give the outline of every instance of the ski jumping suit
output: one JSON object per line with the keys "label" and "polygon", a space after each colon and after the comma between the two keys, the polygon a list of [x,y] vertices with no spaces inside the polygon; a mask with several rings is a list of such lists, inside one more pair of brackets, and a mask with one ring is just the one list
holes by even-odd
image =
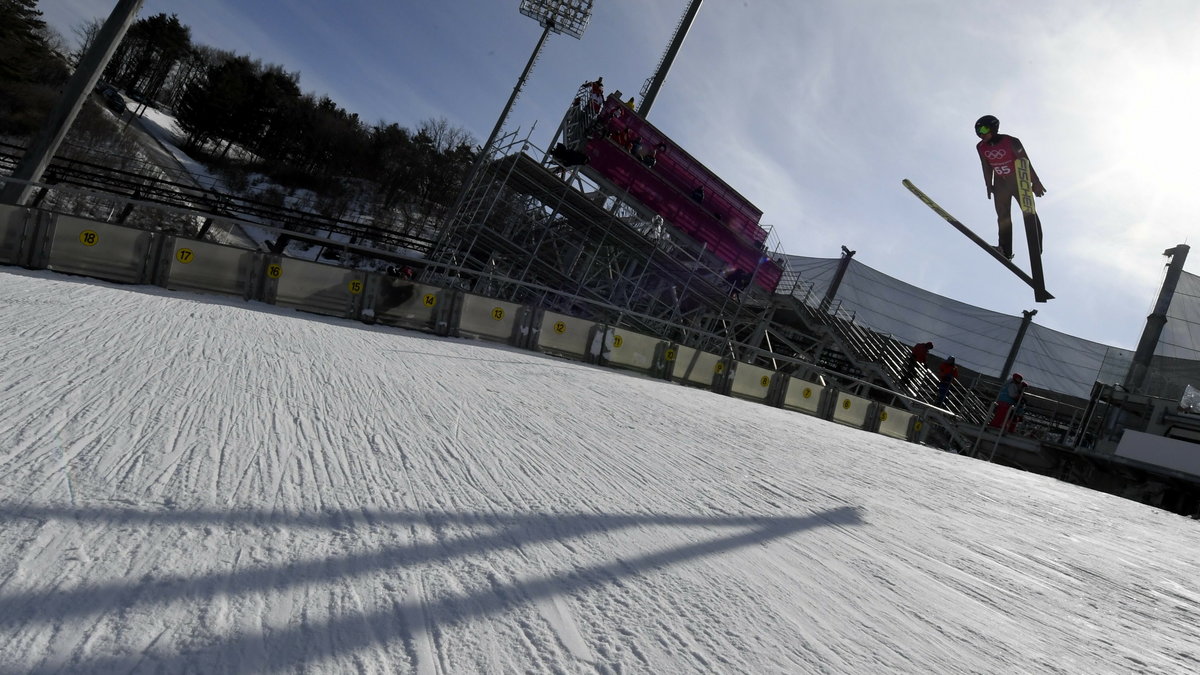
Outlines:
{"label": "ski jumping suit", "polygon": [[[1015,137],[1003,134],[995,134],[990,141],[980,141],[976,146],[980,157],[986,185],[990,187],[998,219],[999,237],[999,245],[1006,255],[1012,255],[1012,229],[1011,206],[1012,201],[1017,195],[1017,182],[1015,168],[1015,160],[1026,156],[1021,142]],[[1034,185],[1041,184],[1030,166],[1031,179]]]}

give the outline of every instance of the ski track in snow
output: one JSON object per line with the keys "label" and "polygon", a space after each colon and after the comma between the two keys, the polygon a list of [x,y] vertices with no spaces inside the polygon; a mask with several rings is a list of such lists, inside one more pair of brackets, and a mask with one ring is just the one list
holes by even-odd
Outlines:
{"label": "ski track in snow", "polygon": [[120,672],[701,673],[947,672],[1176,673],[1200,669],[1200,552],[1196,522],[1120,499],[752,403],[511,348],[317,317],[262,305],[6,268],[0,279],[0,673]]}

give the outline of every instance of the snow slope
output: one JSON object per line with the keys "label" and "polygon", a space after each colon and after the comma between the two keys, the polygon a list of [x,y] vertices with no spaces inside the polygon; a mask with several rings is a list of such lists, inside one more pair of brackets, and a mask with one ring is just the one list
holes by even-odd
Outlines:
{"label": "snow slope", "polygon": [[0,672],[740,673],[1191,672],[1200,667],[1200,523],[1129,501],[764,406],[529,352],[305,315],[262,305],[6,268],[0,276]]}

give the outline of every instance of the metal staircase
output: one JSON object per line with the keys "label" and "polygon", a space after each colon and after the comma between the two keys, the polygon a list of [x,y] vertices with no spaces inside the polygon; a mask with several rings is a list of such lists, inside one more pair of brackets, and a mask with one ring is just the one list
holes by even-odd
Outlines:
{"label": "metal staircase", "polygon": [[[835,302],[824,308],[812,292],[811,286],[794,276],[786,276],[780,288],[790,288],[789,292],[775,295],[774,302],[788,316],[801,322],[800,332],[809,336],[809,360],[816,365],[865,381],[897,393],[889,403],[922,414],[941,427],[959,448],[969,448],[971,441],[956,430],[958,424],[977,426],[990,419],[989,406],[958,380],[954,380],[942,409],[932,406],[938,387],[938,379],[933,371],[925,367],[916,368],[908,382],[904,381],[904,373],[911,351],[911,346],[892,337],[861,326]],[[787,330],[775,325],[776,330],[786,334]]]}

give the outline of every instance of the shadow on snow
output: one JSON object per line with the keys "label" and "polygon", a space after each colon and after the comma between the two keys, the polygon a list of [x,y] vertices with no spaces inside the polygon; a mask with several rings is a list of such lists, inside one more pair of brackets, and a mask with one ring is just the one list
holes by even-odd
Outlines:
{"label": "shadow on snow", "polygon": [[174,576],[115,581],[78,587],[0,594],[0,627],[12,628],[42,622],[59,626],[62,621],[178,601],[205,602],[217,595],[230,596],[324,583],[474,555],[638,527],[659,526],[737,528],[737,532],[638,556],[507,583],[492,582],[486,590],[429,601],[419,598],[396,602],[391,610],[342,616],[319,624],[301,623],[251,634],[243,633],[177,654],[146,652],[124,656],[101,656],[64,664],[25,664],[19,672],[57,672],[65,666],[93,671],[167,670],[255,672],[292,667],[301,662],[316,664],[327,658],[414,637],[427,629],[425,625],[407,625],[409,617],[432,614],[441,625],[499,613],[533,601],[583,591],[642,573],[775,540],[819,527],[863,524],[859,508],[841,507],[802,517],[760,516],[724,517],[607,514],[551,515],[516,515],[395,512],[364,510],[303,514],[285,514],[257,511],[151,511],[117,508],[76,508],[9,504],[0,507],[0,524],[16,519],[93,521],[106,526],[239,526],[328,529],[336,532],[359,527],[426,526],[435,529],[449,525],[484,526],[489,532],[428,543],[417,542],[338,557],[296,561],[271,567],[208,573],[194,577]]}

